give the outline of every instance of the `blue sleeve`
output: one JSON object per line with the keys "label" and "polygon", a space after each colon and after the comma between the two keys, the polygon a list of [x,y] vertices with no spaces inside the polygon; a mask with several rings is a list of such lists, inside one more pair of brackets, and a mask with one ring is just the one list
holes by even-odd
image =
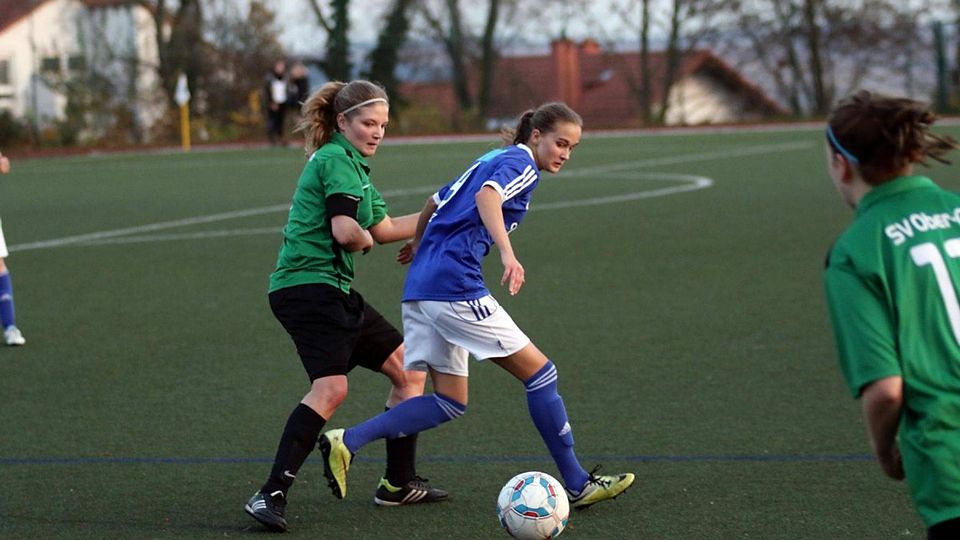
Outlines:
{"label": "blue sleeve", "polygon": [[481,186],[489,185],[498,191],[505,201],[510,199],[521,193],[535,183],[539,176],[539,171],[527,162],[515,159],[502,160],[485,180]]}

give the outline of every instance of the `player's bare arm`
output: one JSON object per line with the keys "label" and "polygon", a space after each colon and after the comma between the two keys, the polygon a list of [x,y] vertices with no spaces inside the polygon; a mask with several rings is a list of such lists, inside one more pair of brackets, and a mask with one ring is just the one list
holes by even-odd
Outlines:
{"label": "player's bare arm", "polygon": [[419,213],[411,213],[400,217],[392,218],[388,215],[381,221],[369,229],[373,239],[379,244],[389,243],[412,238],[416,229]]}
{"label": "player's bare arm", "polygon": [[524,269],[515,256],[506,229],[502,209],[502,196],[497,190],[489,186],[483,186],[475,197],[481,220],[498,248],[504,268],[504,272],[500,284],[508,284],[509,294],[514,295],[518,293],[524,281]]}
{"label": "player's bare arm", "polygon": [[414,255],[428,223],[438,206],[432,195],[426,201],[421,211],[417,216],[413,238],[404,244],[399,251],[397,255],[397,261],[401,264],[407,264],[412,262]]}
{"label": "player's bare arm", "polygon": [[334,238],[340,246],[351,252],[362,251],[368,251],[373,245],[373,239],[370,233],[366,230],[362,228],[356,220],[346,215],[336,215],[331,220],[332,231]]}
{"label": "player's bare arm", "polygon": [[866,420],[873,450],[884,472],[887,476],[896,480],[901,480],[905,477],[896,438],[903,402],[903,379],[897,376],[878,379],[864,388],[862,395],[862,403],[864,416]]}

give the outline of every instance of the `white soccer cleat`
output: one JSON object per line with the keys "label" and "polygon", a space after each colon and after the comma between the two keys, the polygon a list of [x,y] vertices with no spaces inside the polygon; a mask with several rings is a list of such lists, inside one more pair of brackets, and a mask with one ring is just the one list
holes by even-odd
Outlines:
{"label": "white soccer cleat", "polygon": [[21,346],[25,344],[25,339],[22,335],[21,331],[15,326],[10,326],[5,329],[4,333],[4,337],[6,345],[11,346]]}

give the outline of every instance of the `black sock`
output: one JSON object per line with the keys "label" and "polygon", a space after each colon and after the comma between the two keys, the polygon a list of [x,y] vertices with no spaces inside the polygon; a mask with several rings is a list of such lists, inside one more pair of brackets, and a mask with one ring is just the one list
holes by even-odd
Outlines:
{"label": "black sock", "polygon": [[[416,446],[418,434],[386,439],[386,467],[385,478],[395,487],[400,487],[416,477],[415,463],[416,459]],[[387,406],[384,410],[390,410]]]}
{"label": "black sock", "polygon": [[272,493],[280,489],[286,495],[293,482],[298,471],[316,445],[321,431],[327,421],[309,407],[300,403],[289,416],[279,443],[274,463],[268,480],[260,490],[264,493]]}

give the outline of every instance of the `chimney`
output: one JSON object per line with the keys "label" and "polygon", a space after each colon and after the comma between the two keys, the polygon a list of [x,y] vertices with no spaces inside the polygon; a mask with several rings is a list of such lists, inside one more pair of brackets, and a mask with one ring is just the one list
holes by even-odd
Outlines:
{"label": "chimney", "polygon": [[591,38],[587,38],[581,42],[579,46],[581,54],[586,55],[596,55],[601,54],[602,50],[600,44],[595,40]]}
{"label": "chimney", "polygon": [[563,101],[576,110],[579,106],[582,94],[582,85],[580,67],[579,48],[573,41],[566,39],[559,39],[551,43],[551,57],[555,75],[557,99]]}

